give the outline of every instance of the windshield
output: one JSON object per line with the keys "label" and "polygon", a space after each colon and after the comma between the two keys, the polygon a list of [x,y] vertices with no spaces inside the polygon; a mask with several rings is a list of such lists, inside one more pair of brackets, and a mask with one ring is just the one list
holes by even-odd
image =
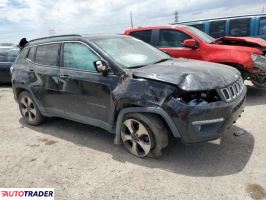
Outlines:
{"label": "windshield", "polygon": [[214,42],[215,40],[214,38],[204,32],[203,32],[196,28],[192,27],[187,27],[187,29],[202,40],[207,43],[209,43],[209,44]]}
{"label": "windshield", "polygon": [[172,59],[168,55],[153,47],[141,41],[131,37],[114,37],[112,38],[102,38],[93,40],[95,44],[99,47],[110,56],[118,63],[127,68],[139,67],[150,64],[162,61],[163,60]]}

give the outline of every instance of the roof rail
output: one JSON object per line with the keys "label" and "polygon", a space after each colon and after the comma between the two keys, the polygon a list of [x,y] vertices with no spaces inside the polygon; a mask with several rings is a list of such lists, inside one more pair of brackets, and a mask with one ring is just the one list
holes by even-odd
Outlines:
{"label": "roof rail", "polygon": [[64,34],[66,35],[61,35],[51,36],[39,38],[28,41],[31,42],[40,40],[52,38],[65,37],[78,36],[82,36],[78,34]]}

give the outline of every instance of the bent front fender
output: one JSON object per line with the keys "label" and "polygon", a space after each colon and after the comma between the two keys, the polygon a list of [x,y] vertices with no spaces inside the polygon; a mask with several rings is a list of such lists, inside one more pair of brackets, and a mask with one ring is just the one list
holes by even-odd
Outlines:
{"label": "bent front fender", "polygon": [[159,107],[128,107],[130,108],[125,108],[120,111],[116,122],[116,126],[114,143],[117,144],[121,144],[121,136],[120,138],[121,127],[123,120],[124,116],[129,113],[148,113],[157,114],[161,116],[164,119],[168,126],[174,136],[178,138],[181,137],[178,130],[173,121],[167,113],[166,111]]}

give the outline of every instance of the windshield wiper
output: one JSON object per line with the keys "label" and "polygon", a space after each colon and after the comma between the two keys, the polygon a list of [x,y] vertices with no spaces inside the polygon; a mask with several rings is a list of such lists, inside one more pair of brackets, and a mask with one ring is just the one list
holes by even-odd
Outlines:
{"label": "windshield wiper", "polygon": [[154,63],[155,64],[156,64],[170,60],[172,60],[172,58],[166,58],[162,59]]}
{"label": "windshield wiper", "polygon": [[156,63],[152,63],[141,65],[139,65],[127,67],[127,68],[132,69],[136,68],[140,68],[148,65],[155,64],[163,62],[170,60],[172,60],[172,58],[165,58],[163,59],[162,59],[158,61],[154,62]]}
{"label": "windshield wiper", "polygon": [[140,68],[146,65],[137,65],[135,66],[126,67],[129,69],[133,69]]}

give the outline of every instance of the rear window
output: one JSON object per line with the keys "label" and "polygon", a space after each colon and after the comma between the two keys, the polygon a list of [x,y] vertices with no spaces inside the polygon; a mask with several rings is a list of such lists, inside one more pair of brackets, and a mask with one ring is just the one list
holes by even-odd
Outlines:
{"label": "rear window", "polygon": [[221,20],[223,21],[214,21],[210,22],[210,35],[215,38],[217,38],[225,36],[226,22],[226,20]]}
{"label": "rear window", "polygon": [[259,34],[260,35],[266,35],[266,17],[264,17],[260,19]]}
{"label": "rear window", "polygon": [[191,26],[198,29],[202,31],[204,31],[205,26],[203,25],[205,24],[192,24],[194,25],[189,25]]}
{"label": "rear window", "polygon": [[151,40],[152,30],[144,30],[146,31],[142,31],[132,32],[131,31],[130,36],[132,36],[145,42],[150,44],[151,42]]}
{"label": "rear window", "polygon": [[244,19],[234,19],[230,20],[230,25],[229,34],[232,36],[249,36],[250,34],[250,24],[251,20],[250,18],[246,18]]}
{"label": "rear window", "polygon": [[15,60],[17,56],[18,51],[14,49],[3,49],[5,50],[0,50],[0,62],[9,62],[13,63]]}
{"label": "rear window", "polygon": [[42,45],[38,46],[36,52],[35,63],[43,65],[56,66],[58,66],[58,55],[60,44],[50,44],[46,45]]}
{"label": "rear window", "polygon": [[7,53],[5,52],[0,52],[0,62],[7,62]]}

